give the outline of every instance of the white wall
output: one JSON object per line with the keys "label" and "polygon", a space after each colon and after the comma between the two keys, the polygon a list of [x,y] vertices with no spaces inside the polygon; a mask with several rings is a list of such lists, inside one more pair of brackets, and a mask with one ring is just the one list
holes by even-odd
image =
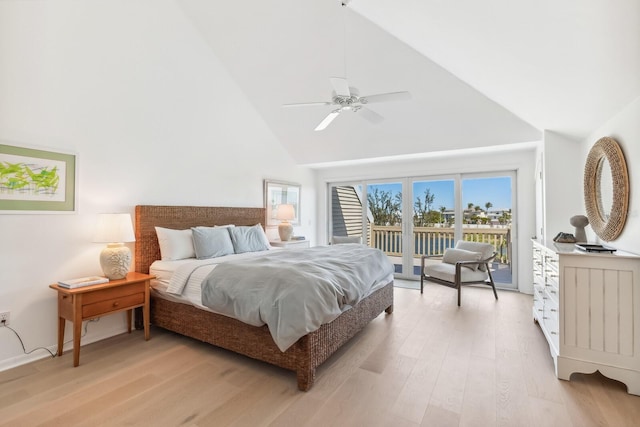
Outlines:
{"label": "white wall", "polygon": [[[535,217],[535,147],[517,151],[506,151],[504,147],[499,150],[491,152],[474,151],[466,154],[450,155],[436,155],[427,158],[380,163],[374,163],[335,167],[317,170],[317,193],[320,200],[328,200],[327,183],[334,182],[384,178],[422,177],[433,175],[517,170],[517,196],[516,200],[517,224],[513,234],[514,250],[518,255],[517,281],[520,292],[532,293],[531,237],[535,235],[536,222]],[[327,243],[329,218],[326,206],[320,203],[317,214],[317,234],[319,243]]]}
{"label": "white wall", "polygon": [[569,219],[575,215],[585,215],[583,191],[583,176],[584,164],[581,153],[582,149],[580,142],[551,131],[544,131],[543,167],[544,173],[544,211],[545,237],[547,242],[552,242],[554,237],[560,232],[574,233],[574,227],[570,225]]}
{"label": "white wall", "polygon": [[[621,234],[617,239],[606,244],[618,249],[640,254],[640,215],[640,189],[637,185],[640,181],[640,143],[640,96],[631,103],[583,141],[581,145],[582,151],[582,162],[585,162],[589,151],[595,142],[602,137],[607,136],[614,138],[620,145],[625,157],[629,176],[630,192],[628,215],[627,221]],[[589,225],[586,230],[588,240],[597,242],[597,237]]]}
{"label": "white wall", "polygon": [[[181,204],[219,206],[263,206],[263,178],[300,182],[302,186],[303,225],[295,230],[314,240],[316,230],[310,226],[317,207],[313,172],[297,167],[174,2],[167,0],[110,1],[0,2],[0,142],[70,152],[77,154],[77,213],[58,215],[30,214],[0,215],[0,311],[11,311],[11,326],[21,334],[27,348],[56,345],[56,295],[47,285],[61,279],[101,273],[98,258],[102,245],[91,242],[97,212],[132,212],[136,204]],[[0,369],[27,362],[19,343],[10,331],[0,329]],[[83,344],[125,331],[124,315],[113,315],[90,324]],[[48,354],[39,349],[30,358],[43,357]]]}

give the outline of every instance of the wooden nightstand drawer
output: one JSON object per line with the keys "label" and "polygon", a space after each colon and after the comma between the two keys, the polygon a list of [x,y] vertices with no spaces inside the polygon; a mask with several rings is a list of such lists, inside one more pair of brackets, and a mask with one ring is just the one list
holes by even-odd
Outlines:
{"label": "wooden nightstand drawer", "polygon": [[82,310],[82,318],[98,317],[97,316],[125,309],[133,308],[135,306],[144,304],[145,298],[144,293],[138,293],[108,300],[104,300],[91,304],[83,305]]}
{"label": "wooden nightstand drawer", "polygon": [[145,286],[144,282],[143,282],[120,286],[99,290],[94,292],[88,293],[83,296],[83,306],[86,305],[107,300],[115,299],[134,294],[140,293],[144,293]]}

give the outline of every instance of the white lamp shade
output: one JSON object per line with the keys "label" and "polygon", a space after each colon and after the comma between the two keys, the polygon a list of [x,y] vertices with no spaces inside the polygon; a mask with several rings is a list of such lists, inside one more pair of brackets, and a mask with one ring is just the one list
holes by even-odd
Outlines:
{"label": "white lamp shade", "polygon": [[135,238],[130,214],[126,213],[119,213],[115,214],[99,214],[98,219],[98,223],[95,235],[93,241],[99,243],[115,243],[134,242]]}
{"label": "white lamp shade", "polygon": [[276,219],[286,221],[293,220],[295,217],[295,213],[294,206],[290,204],[281,204],[277,206]]}

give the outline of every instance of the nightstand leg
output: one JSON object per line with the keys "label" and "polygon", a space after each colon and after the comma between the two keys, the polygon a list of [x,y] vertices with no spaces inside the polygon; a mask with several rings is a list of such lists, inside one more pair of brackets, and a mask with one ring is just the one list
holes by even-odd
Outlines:
{"label": "nightstand leg", "polygon": [[61,317],[59,317],[58,328],[58,345],[57,356],[62,356],[63,352],[64,337],[65,327],[65,318]]}
{"label": "nightstand leg", "polygon": [[126,311],[127,321],[128,329],[128,333],[130,334],[132,330],[132,319],[133,309]]}
{"label": "nightstand leg", "polygon": [[144,330],[145,340],[149,340],[150,338],[150,330],[149,332],[150,326],[149,328],[150,322],[150,314],[149,305],[148,303],[143,306],[143,314]]}
{"label": "nightstand leg", "polygon": [[79,366],[80,347],[82,327],[82,295],[78,295],[74,300],[74,309],[73,332],[73,338],[74,346],[73,344],[74,367]]}
{"label": "nightstand leg", "polygon": [[146,281],[145,286],[145,303],[143,307],[143,318],[144,328],[145,340],[150,340],[150,281]]}
{"label": "nightstand leg", "polygon": [[74,367],[77,367],[79,364],[80,348],[81,336],[82,324],[82,320],[77,318],[73,325],[73,337],[74,343],[73,347]]}

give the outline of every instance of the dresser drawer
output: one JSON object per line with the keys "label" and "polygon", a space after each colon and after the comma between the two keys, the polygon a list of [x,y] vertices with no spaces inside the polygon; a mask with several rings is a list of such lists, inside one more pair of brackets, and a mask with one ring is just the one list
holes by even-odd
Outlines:
{"label": "dresser drawer", "polygon": [[133,308],[134,306],[143,305],[145,300],[145,293],[139,293],[135,294],[129,295],[97,302],[92,304],[83,305],[82,310],[82,317],[85,318],[96,317],[105,314],[129,308]]}
{"label": "dresser drawer", "polygon": [[554,302],[556,306],[559,305],[559,292],[558,288],[553,286],[554,285],[546,285],[544,289],[545,298],[545,301],[549,300]]}
{"label": "dresser drawer", "polygon": [[544,288],[541,286],[535,285],[534,288],[533,302],[533,306],[534,314],[536,318],[541,319],[543,315],[544,299]]}
{"label": "dresser drawer", "polygon": [[559,348],[559,326],[558,305],[555,301],[548,299],[545,302],[543,314],[543,320],[544,326],[547,331],[551,337],[552,341],[557,351]]}

